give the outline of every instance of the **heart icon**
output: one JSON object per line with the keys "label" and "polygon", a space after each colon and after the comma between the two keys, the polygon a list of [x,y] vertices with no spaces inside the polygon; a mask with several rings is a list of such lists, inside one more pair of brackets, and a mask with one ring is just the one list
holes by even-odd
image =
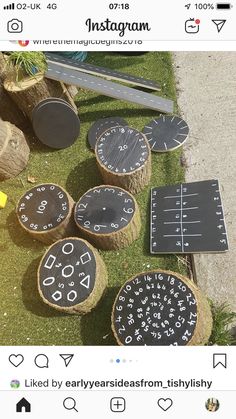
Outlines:
{"label": "heart icon", "polygon": [[9,357],[9,361],[14,367],[18,367],[23,363],[24,359],[23,355],[19,354],[15,355],[16,354],[11,354]]}
{"label": "heart icon", "polygon": [[165,398],[160,398],[157,403],[160,408],[164,411],[166,411],[172,407],[173,403],[172,399],[168,398],[164,399]]}

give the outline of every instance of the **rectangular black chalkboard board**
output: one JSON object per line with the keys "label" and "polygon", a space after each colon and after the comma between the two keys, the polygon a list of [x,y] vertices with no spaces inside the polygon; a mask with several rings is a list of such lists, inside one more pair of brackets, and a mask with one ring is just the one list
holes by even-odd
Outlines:
{"label": "rectangular black chalkboard board", "polygon": [[152,188],[151,193],[151,218],[150,241],[150,250],[152,254],[167,253],[180,253],[223,252],[228,250],[228,242],[223,210],[218,180],[209,180],[197,182],[180,184],[162,187]]}

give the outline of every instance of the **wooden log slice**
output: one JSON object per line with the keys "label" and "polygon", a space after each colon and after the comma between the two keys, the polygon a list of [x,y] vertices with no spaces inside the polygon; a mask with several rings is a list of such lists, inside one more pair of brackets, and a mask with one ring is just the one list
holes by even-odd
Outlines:
{"label": "wooden log slice", "polygon": [[116,126],[124,126],[128,125],[126,121],[122,118],[118,117],[109,117],[107,118],[103,118],[98,120],[93,123],[89,130],[88,135],[88,141],[92,150],[95,150],[95,146],[97,141],[103,133],[109,129],[110,128],[112,128]]}
{"label": "wooden log slice", "polygon": [[146,136],[135,129],[127,127],[118,126],[109,129],[104,132],[98,140],[96,144],[95,150],[98,167],[105,183],[107,184],[119,186],[134,194],[139,192],[149,183],[151,175],[151,152]]}
{"label": "wooden log slice", "polygon": [[80,121],[78,116],[72,106],[62,99],[53,98],[49,98],[39,102],[33,110],[32,115],[32,122],[35,133],[42,143],[54,149],[62,149],[71,146],[79,136],[80,130]]}
{"label": "wooden log slice", "polygon": [[175,115],[161,115],[160,117],[155,119],[151,121],[144,127],[143,132],[148,140],[150,147],[153,152],[166,152],[174,150],[178,148],[183,145],[186,141],[188,137],[189,133],[189,128],[187,123],[181,118]]}
{"label": "wooden log slice", "polygon": [[24,135],[22,131],[11,123],[2,121],[0,119],[0,180],[8,179],[17,176],[26,166],[28,162],[30,151],[26,140]]}
{"label": "wooden log slice", "polygon": [[44,255],[40,263],[38,270],[38,288],[40,295],[45,303],[58,310],[73,314],[84,314],[90,312],[97,304],[103,295],[107,286],[107,271],[103,260],[96,249],[86,241],[75,237],[71,237],[58,241],[49,248]]}
{"label": "wooden log slice", "polygon": [[212,326],[212,316],[210,307],[206,298],[198,288],[188,279],[176,273],[168,271],[157,270],[157,271],[141,273],[130,279],[126,282],[119,292],[114,304],[112,314],[112,329],[115,337],[119,345],[199,345],[203,345],[207,343],[211,334]]}
{"label": "wooden log slice", "polygon": [[75,207],[75,221],[81,233],[86,238],[98,248],[106,250],[113,250],[122,248],[129,245],[138,238],[141,227],[141,221],[139,209],[135,198],[128,192],[120,188],[107,185],[102,185],[89,190],[80,198]]}
{"label": "wooden log slice", "polygon": [[39,74],[32,77],[26,77],[21,81],[18,82],[12,78],[6,78],[4,82],[4,87],[13,100],[22,111],[31,119],[32,117],[32,112],[35,106],[42,100],[51,97],[56,97],[61,98],[68,102],[76,111],[77,109],[73,101],[64,84],[62,83],[51,80],[45,78],[43,74]]}
{"label": "wooden log slice", "polygon": [[19,200],[16,211],[20,225],[34,238],[47,244],[50,244],[62,238],[67,237],[75,233],[75,229],[76,227],[73,218],[74,201],[70,195],[61,187],[55,184],[49,183],[51,184],[41,184],[27,191]]}

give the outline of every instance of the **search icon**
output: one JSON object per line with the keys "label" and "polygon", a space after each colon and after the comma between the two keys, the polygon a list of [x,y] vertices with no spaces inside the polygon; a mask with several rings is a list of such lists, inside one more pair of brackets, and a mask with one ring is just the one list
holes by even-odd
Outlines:
{"label": "search icon", "polygon": [[67,397],[65,400],[64,398],[63,405],[66,410],[75,410],[77,413],[78,411],[76,408],[76,403],[75,399],[71,397]]}

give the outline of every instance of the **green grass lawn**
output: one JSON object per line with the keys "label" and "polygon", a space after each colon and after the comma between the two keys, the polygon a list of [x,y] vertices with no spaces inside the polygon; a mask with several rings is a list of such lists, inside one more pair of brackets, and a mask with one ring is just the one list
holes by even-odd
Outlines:
{"label": "green grass lawn", "polygon": [[[115,344],[111,331],[110,318],[112,305],[117,292],[124,281],[138,272],[158,268],[167,269],[184,273],[184,265],[179,264],[176,255],[156,257],[149,254],[149,204],[151,187],[176,183],[183,180],[184,174],[180,162],[181,150],[162,154],[152,153],[152,177],[150,186],[136,196],[141,209],[142,221],[142,231],[139,239],[128,248],[113,252],[100,252],[107,265],[109,276],[109,287],[105,296],[94,311],[85,316],[66,315],[51,309],[40,300],[36,284],[36,273],[39,262],[46,249],[43,244],[34,240],[24,232],[17,222],[15,212],[15,206],[20,196],[33,185],[27,182],[28,176],[34,176],[38,183],[53,182],[65,187],[76,201],[88,189],[103,182],[97,170],[94,154],[89,148],[87,141],[87,133],[93,122],[102,117],[119,116],[125,118],[132,127],[142,130],[145,124],[152,118],[158,116],[157,112],[87,91],[80,91],[78,95],[78,104],[81,123],[80,137],[73,146],[64,150],[54,151],[41,145],[37,139],[31,136],[30,141],[31,154],[28,166],[17,178],[1,183],[0,190],[8,194],[9,200],[5,209],[0,210],[0,259],[1,265],[0,278],[1,282],[0,325],[0,345],[86,345]],[[163,96],[176,99],[176,94],[170,54],[153,52],[140,56],[127,56],[109,53],[90,53],[87,61],[93,63],[136,75],[156,80],[161,83]]]}

